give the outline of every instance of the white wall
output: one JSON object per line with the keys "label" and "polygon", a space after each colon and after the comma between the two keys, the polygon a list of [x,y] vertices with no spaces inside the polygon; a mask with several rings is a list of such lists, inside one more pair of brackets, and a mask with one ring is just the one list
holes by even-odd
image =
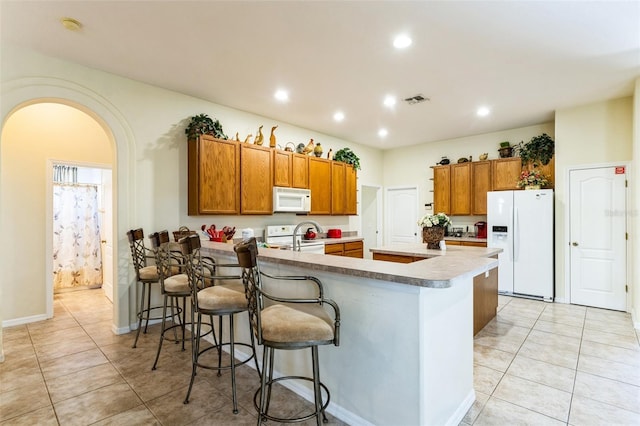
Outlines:
{"label": "white wall", "polygon": [[[556,274],[556,297],[563,300],[567,298],[565,290],[565,249],[568,243],[565,239],[565,220],[568,183],[566,179],[567,167],[572,166],[632,160],[632,120],[633,102],[631,97],[627,97],[556,111],[556,133],[555,214],[556,238],[555,242]],[[630,192],[634,190],[632,184]]]}
{"label": "white wall", "polygon": [[[126,289],[118,289],[123,306],[117,314],[132,322],[135,307],[126,301],[132,286],[128,248],[123,230],[141,227],[148,233],[160,229],[177,230],[180,225],[187,225],[194,228],[206,224],[261,228],[268,224],[300,221],[296,215],[258,216],[213,216],[187,217],[186,125],[192,115],[203,113],[219,119],[228,135],[255,133],[261,123],[265,128],[279,124],[276,134],[279,142],[306,142],[311,138],[321,143],[326,151],[349,147],[360,157],[362,169],[359,173],[358,184],[381,185],[382,152],[377,150],[255,115],[243,112],[149,85],[20,49],[3,47],[0,73],[2,80],[2,125],[9,123],[19,105],[14,103],[15,88],[31,82],[22,92],[28,93],[28,100],[45,96],[39,88],[41,83],[79,89],[79,99],[85,98],[109,111],[122,125],[123,139],[134,141],[131,147],[120,145],[115,170],[118,183],[117,205],[114,209],[119,218],[118,279]],[[9,242],[18,228],[27,242],[39,241],[45,233],[45,225],[38,206],[26,194],[32,193],[35,200],[44,200],[44,180],[35,176],[25,182],[16,169],[18,160],[11,150],[5,150],[4,132],[0,147],[0,188],[3,202],[3,214],[0,218],[0,232]],[[10,320],[44,312],[44,302],[31,303],[36,300],[44,301],[45,265],[44,246],[36,246],[35,256],[30,256],[28,281],[35,287],[27,303],[22,303],[17,297],[24,282],[24,265],[14,265],[7,256],[1,256],[3,303],[0,320]],[[341,227],[346,230],[359,230],[358,218],[321,216],[315,218],[322,224]],[[46,130],[46,116],[37,124]],[[8,202],[21,207],[4,210]],[[42,178],[44,165],[37,165],[38,173]],[[4,245],[3,254],[9,249]]]}

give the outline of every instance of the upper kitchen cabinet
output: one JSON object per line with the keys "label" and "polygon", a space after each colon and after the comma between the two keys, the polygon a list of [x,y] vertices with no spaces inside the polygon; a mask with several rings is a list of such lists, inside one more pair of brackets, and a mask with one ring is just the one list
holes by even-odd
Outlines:
{"label": "upper kitchen cabinet", "polygon": [[240,151],[239,144],[234,141],[217,139],[208,135],[202,135],[195,139],[189,139],[188,144],[188,215],[215,214],[238,214],[240,210]]}
{"label": "upper kitchen cabinet", "polygon": [[306,155],[299,154],[295,153],[297,154],[292,154],[292,187],[305,189],[309,188],[309,157]]}
{"label": "upper kitchen cabinet", "polygon": [[491,161],[479,161],[471,163],[471,182],[472,187],[471,194],[471,207],[473,215],[487,215],[487,192],[491,191]]}
{"label": "upper kitchen cabinet", "polygon": [[433,166],[433,184],[434,202],[433,211],[436,213],[441,213],[450,214],[451,212],[450,196],[451,192],[451,170],[449,165],[443,166]]}
{"label": "upper kitchen cabinet", "polygon": [[272,150],[273,153],[274,177],[273,185],[281,187],[291,187],[293,178],[292,171],[292,159],[293,153],[279,150]]}
{"label": "upper kitchen cabinet", "polygon": [[466,162],[467,163],[454,164],[450,166],[451,170],[451,193],[450,197],[451,209],[451,215],[471,215],[471,175],[472,175],[470,162]]}
{"label": "upper kitchen cabinet", "polygon": [[346,165],[345,172],[345,214],[350,215],[357,215],[357,172],[355,168],[351,165]]}
{"label": "upper kitchen cabinet", "polygon": [[273,174],[272,151],[269,147],[265,147],[246,143],[240,144],[241,171],[240,173],[241,179],[241,214],[273,214]]}
{"label": "upper kitchen cabinet", "polygon": [[[555,182],[555,155],[547,165],[538,165],[536,168],[549,180],[549,184],[545,188],[553,189]],[[534,168],[533,164],[528,163],[522,167],[530,170]]]}
{"label": "upper kitchen cabinet", "polygon": [[332,199],[331,208],[332,213],[338,215],[345,213],[346,191],[345,182],[345,169],[346,164],[341,162],[332,162],[331,167],[331,173],[332,191],[331,195]]}
{"label": "upper kitchen cabinet", "polygon": [[518,189],[516,185],[520,175],[522,167],[521,159],[518,157],[512,157],[510,158],[506,158],[494,160],[491,161],[492,165],[492,190],[496,191],[505,190],[514,190]]}
{"label": "upper kitchen cabinet", "polygon": [[309,157],[309,188],[311,191],[311,214],[327,215],[331,214],[332,194],[332,161],[319,158]]}

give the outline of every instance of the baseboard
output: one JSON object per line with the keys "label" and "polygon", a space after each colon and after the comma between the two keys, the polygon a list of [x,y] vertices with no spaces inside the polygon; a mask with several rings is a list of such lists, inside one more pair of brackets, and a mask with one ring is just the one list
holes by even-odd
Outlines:
{"label": "baseboard", "polygon": [[131,327],[129,326],[121,327],[119,328],[114,325],[116,324],[112,324],[112,332],[117,335],[127,334],[128,333],[132,331]]}
{"label": "baseboard", "polygon": [[[349,425],[373,426],[375,425],[333,402],[330,402],[326,411],[333,416]],[[313,392],[299,383],[292,381],[283,381],[278,384],[280,384],[313,404],[314,398]],[[236,349],[235,354],[235,358],[242,362],[248,360],[252,355],[245,353],[241,350]],[[273,376],[276,378],[283,377],[283,374],[274,370]],[[207,336],[203,338],[213,344],[213,340],[211,336]],[[255,370],[255,363],[249,362],[246,365]],[[223,351],[229,353],[228,346],[224,346]],[[474,393],[471,405],[475,400],[475,395]],[[262,366],[260,360],[258,360],[261,370]],[[466,414],[465,410],[461,418]]]}
{"label": "baseboard", "polygon": [[556,297],[554,300],[556,304],[557,303],[567,304],[568,302],[563,298]]}
{"label": "baseboard", "polygon": [[9,320],[5,320],[1,323],[3,328],[8,327],[27,324],[45,320],[50,318],[45,314],[40,314],[32,316],[13,319]]}
{"label": "baseboard", "polygon": [[473,405],[476,399],[475,392],[472,388],[467,397],[463,401],[445,424],[449,426],[459,425],[462,421],[464,417],[469,410]]}

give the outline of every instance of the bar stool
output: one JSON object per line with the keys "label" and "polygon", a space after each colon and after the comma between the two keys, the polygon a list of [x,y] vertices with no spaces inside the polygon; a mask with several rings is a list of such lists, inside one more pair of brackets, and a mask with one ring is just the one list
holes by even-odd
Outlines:
{"label": "bar stool", "polygon": [[[339,347],[340,310],[334,301],[324,298],[323,286],[319,279],[311,276],[273,276],[260,271],[257,262],[258,250],[255,237],[235,245],[235,249],[240,266],[248,300],[251,323],[259,343],[264,345],[262,368],[261,385],[254,395],[254,403],[259,414],[258,422],[269,420],[285,423],[301,422],[315,417],[317,425],[321,425],[321,416],[326,423],[325,410],[329,403],[330,394],[326,386],[320,382],[318,346],[332,344]],[[272,384],[284,380],[305,380],[313,382],[315,411],[310,414],[295,418],[279,418],[268,414]],[[273,372],[275,349],[291,350],[310,348],[312,357],[312,378],[300,376],[286,376],[273,379]],[[262,277],[275,280],[302,281],[313,283],[317,288],[317,297],[306,299],[294,299],[277,296],[264,291]],[[329,305],[333,311],[333,319],[323,307]],[[322,388],[326,394],[326,401],[322,401]],[[265,299],[272,303],[265,308]],[[256,400],[260,397],[259,406]]]}
{"label": "bar stool", "polygon": [[[135,339],[132,347],[136,348],[143,320],[145,321],[144,332],[146,335],[149,320],[153,320],[160,319],[160,317],[152,317],[151,312],[156,309],[160,309],[160,306],[150,307],[151,289],[152,284],[158,283],[159,279],[156,266],[147,264],[148,259],[154,259],[155,257],[151,251],[144,246],[144,233],[142,228],[138,228],[127,232],[128,239],[129,241],[134,269],[136,273],[136,283],[140,283],[141,289],[140,306],[137,313],[138,321],[138,325]],[[138,287],[136,284],[136,298],[138,295]]]}
{"label": "bar stool", "polygon": [[[192,296],[187,275],[183,273],[184,263],[181,251],[172,250],[168,230],[153,233],[149,236],[156,262],[157,272],[163,298],[163,310],[160,337],[156,357],[152,369],[156,370],[164,339],[182,344],[182,350],[185,351],[186,305],[186,298]],[[167,337],[166,333],[171,330],[175,331],[173,338]],[[166,319],[171,318],[173,324],[167,328]],[[181,330],[181,337],[177,337],[176,328]],[[167,316],[167,309],[170,305],[171,312]],[[174,246],[176,250],[180,246]],[[179,306],[182,300],[182,307]]]}
{"label": "bar stool", "polygon": [[[238,414],[236,388],[236,368],[254,359],[258,373],[260,375],[255,350],[254,336],[250,332],[251,344],[235,342],[234,329],[234,315],[240,313],[249,311],[243,283],[240,275],[221,275],[216,273],[217,267],[238,267],[238,264],[216,264],[212,258],[201,256],[201,244],[198,235],[190,235],[179,240],[186,263],[186,271],[192,293],[191,300],[191,321],[196,330],[192,332],[192,372],[190,384],[184,403],[188,404],[198,367],[215,370],[220,377],[222,370],[231,369],[233,409],[234,414]],[[201,349],[200,343],[203,336],[201,331],[202,325],[207,325],[203,320],[203,315],[210,316],[211,324],[213,330],[213,316],[218,316],[219,322],[220,342],[216,340],[215,333],[213,333],[214,346]],[[239,345],[251,348],[252,355],[243,361],[235,361],[235,345]],[[217,366],[204,363],[200,358],[211,349],[217,349],[218,361]],[[229,317],[229,343],[223,343],[223,317]],[[228,366],[222,366],[222,346],[229,346],[230,362]],[[218,284],[218,281],[232,281],[227,284]],[[210,275],[207,270],[211,271]]]}

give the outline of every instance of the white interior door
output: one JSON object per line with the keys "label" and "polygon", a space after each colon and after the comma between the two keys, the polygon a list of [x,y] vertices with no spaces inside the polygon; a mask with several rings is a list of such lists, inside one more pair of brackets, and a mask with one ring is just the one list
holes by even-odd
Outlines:
{"label": "white interior door", "polygon": [[101,246],[102,250],[103,272],[103,283],[102,288],[107,298],[113,303],[113,244],[112,237],[113,233],[112,196],[112,170],[103,170],[102,175],[102,204],[103,210],[102,215],[101,232],[102,242]]}
{"label": "white interior door", "polygon": [[385,243],[411,243],[418,242],[418,202],[417,187],[407,187],[403,188],[393,188],[387,189],[386,198],[386,214],[385,219],[386,239]]}
{"label": "white interior door", "polygon": [[569,176],[570,206],[569,204],[570,230],[570,303],[619,310],[626,310],[626,219],[625,172],[624,167],[604,167],[589,169],[571,170]]}

